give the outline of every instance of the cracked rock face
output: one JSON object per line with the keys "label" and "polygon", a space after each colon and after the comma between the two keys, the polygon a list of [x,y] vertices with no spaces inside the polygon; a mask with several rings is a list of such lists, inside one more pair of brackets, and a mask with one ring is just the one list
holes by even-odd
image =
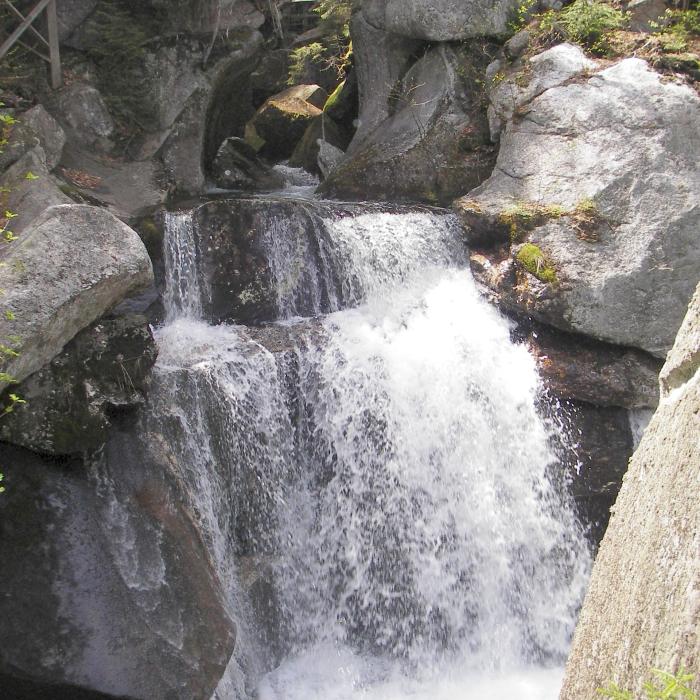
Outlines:
{"label": "cracked rock face", "polygon": [[138,234],[104,209],[78,204],[59,204],[50,206],[27,226],[2,261],[8,266],[3,281],[4,292],[3,303],[7,313],[0,318],[0,337],[17,350],[19,355],[7,358],[1,370],[21,381],[42,367],[58,354],[76,334],[99,318],[133,292],[146,287],[153,282],[152,264]]}
{"label": "cracked rock face", "polygon": [[510,0],[443,0],[370,0],[363,5],[363,14],[372,24],[393,34],[418,39],[432,41],[455,41],[480,36],[500,35],[506,32],[507,24],[512,12],[517,8],[517,3]]}
{"label": "cracked rock face", "polygon": [[[338,198],[424,201],[433,204],[448,204],[459,194],[481,182],[488,176],[493,166],[493,152],[488,140],[488,126],[478,104],[479,90],[473,79],[476,64],[469,55],[452,47],[438,46],[426,52],[405,74],[393,89],[391,97],[379,94],[367,104],[362,96],[373,89],[381,74],[379,70],[359,72],[360,85],[361,127],[348,149],[348,154],[331,173],[322,186],[322,191]],[[367,117],[372,127],[370,131],[362,120]],[[393,69],[399,64],[390,62],[387,67]],[[382,99],[386,110],[379,109]],[[383,89],[377,84],[378,94]]]}
{"label": "cracked rock face", "polygon": [[700,531],[700,501],[697,497],[697,484],[700,462],[698,443],[700,426],[700,285],[661,375],[661,402],[634,455],[613,511],[613,515],[595,564],[588,593],[579,620],[560,698],[566,700],[594,697],[597,688],[612,682],[637,694],[650,669],[696,668],[700,652]]}
{"label": "cracked rock face", "polygon": [[507,77],[515,99],[513,112],[503,109],[505,86],[494,91],[492,107],[506,118],[497,165],[490,179],[454,204],[468,227],[468,236],[486,246],[511,238],[516,243],[532,243],[556,274],[556,282],[545,283],[514,260],[515,287],[496,287],[507,297],[506,302],[551,325],[613,343],[636,347],[663,358],[670,348],[700,274],[700,248],[696,245],[700,214],[697,193],[700,188],[700,97],[688,87],[662,79],[643,61],[631,58],[591,74],[588,60],[577,58],[569,48],[532,61],[523,74]]}

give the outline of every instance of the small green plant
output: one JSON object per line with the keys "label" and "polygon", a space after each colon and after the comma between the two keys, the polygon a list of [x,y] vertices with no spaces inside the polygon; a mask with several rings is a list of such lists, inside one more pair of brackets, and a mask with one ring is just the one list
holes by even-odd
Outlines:
{"label": "small green plant", "polygon": [[300,83],[304,78],[305,72],[310,64],[322,65],[325,61],[325,48],[321,43],[315,42],[293,50],[290,55],[290,64],[287,82],[290,86]]}
{"label": "small green plant", "polygon": [[550,284],[554,284],[558,281],[556,271],[553,265],[541,249],[537,246],[531,243],[526,243],[519,251],[516,255],[517,262],[528,272],[541,281]]}
{"label": "small green plant", "polygon": [[620,10],[601,0],[577,0],[558,12],[550,11],[541,15],[540,32],[549,33],[556,31],[562,34],[566,40],[580,44],[599,54],[606,54],[610,48],[609,40],[611,33],[626,27],[628,23],[628,15]]}
{"label": "small green plant", "polygon": [[38,180],[40,176],[35,175],[33,172],[29,171],[25,174],[24,179],[32,181],[34,180]]}
{"label": "small green plant", "polygon": [[[694,674],[689,674],[683,668],[676,675],[655,669],[650,672],[655,676],[654,680],[646,682],[642,686],[645,700],[698,700],[698,696],[689,685],[694,679]],[[607,687],[597,689],[598,694],[612,700],[636,700],[632,691],[620,689],[617,684],[611,683]]]}
{"label": "small green plant", "polygon": [[517,242],[522,239],[525,233],[545,223],[549,220],[559,218],[566,215],[566,210],[561,206],[554,204],[543,205],[533,202],[517,201],[515,204],[501,212],[498,217],[500,223],[506,225],[509,229],[511,242]]}
{"label": "small green plant", "polygon": [[688,50],[688,43],[692,37],[700,35],[700,6],[683,10],[679,9],[668,9],[660,22],[652,24],[657,31],[656,35],[664,52],[669,53],[682,53]]}
{"label": "small green plant", "polygon": [[519,3],[508,24],[509,30],[514,34],[524,27],[528,22],[534,11],[536,11],[538,3],[537,0],[521,0]]}

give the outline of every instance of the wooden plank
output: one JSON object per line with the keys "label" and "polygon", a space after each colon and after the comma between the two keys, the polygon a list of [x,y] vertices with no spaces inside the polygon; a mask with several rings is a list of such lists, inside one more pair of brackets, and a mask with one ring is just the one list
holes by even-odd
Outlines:
{"label": "wooden plank", "polygon": [[0,60],[4,57],[22,35],[30,26],[47,6],[52,2],[56,3],[55,0],[41,0],[28,15],[25,19],[0,47]]}
{"label": "wooden plank", "polygon": [[[5,3],[18,18],[23,21],[26,19],[22,13],[18,10],[14,6],[10,0],[4,0]],[[30,26],[29,29],[37,38],[41,40],[46,47],[50,46],[47,41],[41,33],[32,26]]]}
{"label": "wooden plank", "polygon": [[50,60],[51,81],[53,89],[57,89],[61,87],[62,83],[62,75],[59,45],[59,36],[56,5],[56,0],[50,0],[47,7],[47,22]]}

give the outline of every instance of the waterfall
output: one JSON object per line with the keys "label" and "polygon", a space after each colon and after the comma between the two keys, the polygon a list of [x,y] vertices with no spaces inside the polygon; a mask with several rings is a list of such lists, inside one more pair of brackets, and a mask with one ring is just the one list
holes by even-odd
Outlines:
{"label": "waterfall", "polygon": [[296,217],[269,219],[264,238],[276,296],[277,322],[259,328],[208,324],[201,309],[206,280],[198,279],[196,232],[191,213],[166,217],[167,323],[158,331],[159,351],[147,431],[168,441],[181,467],[218,571],[229,588],[231,609],[239,628],[236,654],[215,696],[220,700],[425,699],[554,700],[588,573],[590,556],[565,491],[565,477],[553,449],[554,429],[535,410],[539,387],[535,364],[525,348],[511,343],[509,322],[481,298],[470,274],[458,224],[445,212],[398,210],[349,213],[340,206],[300,201],[295,204],[309,222],[300,252]]}
{"label": "waterfall", "polygon": [[199,319],[202,315],[201,292],[199,278],[197,271],[197,249],[192,214],[190,210],[183,212],[164,212],[164,226],[166,233],[164,244],[164,263],[167,282],[164,297],[164,302],[168,320],[183,316]]}

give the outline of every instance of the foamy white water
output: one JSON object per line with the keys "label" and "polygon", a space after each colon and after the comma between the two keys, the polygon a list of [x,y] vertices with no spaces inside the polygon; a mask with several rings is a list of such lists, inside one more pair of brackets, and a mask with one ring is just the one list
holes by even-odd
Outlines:
{"label": "foamy white water", "polygon": [[[194,306],[178,298],[196,288],[170,278],[169,324],[160,331],[156,387],[158,410],[153,422],[170,435],[196,489],[197,506],[219,570],[231,586],[231,609],[241,626],[237,655],[215,696],[221,700],[256,697],[260,700],[430,699],[555,700],[577,610],[588,575],[589,558],[581,530],[566,499],[549,427],[535,409],[539,387],[535,364],[525,348],[511,343],[509,323],[481,298],[467,269],[458,227],[450,216],[411,212],[329,217],[316,233],[332,263],[314,272],[336,291],[329,297],[339,309],[314,326],[300,318],[265,332],[233,326],[212,327],[191,317]],[[286,274],[284,265],[300,258],[284,254],[284,222],[277,222],[269,242],[271,264],[281,300],[299,298],[295,286],[310,278]],[[263,566],[274,593],[274,613],[246,595],[242,565]],[[285,352],[272,353],[263,346],[266,332],[288,336]],[[278,303],[283,316],[296,316],[294,304]],[[176,251],[171,260],[188,260],[188,255]],[[168,238],[179,246],[183,235]]]}

